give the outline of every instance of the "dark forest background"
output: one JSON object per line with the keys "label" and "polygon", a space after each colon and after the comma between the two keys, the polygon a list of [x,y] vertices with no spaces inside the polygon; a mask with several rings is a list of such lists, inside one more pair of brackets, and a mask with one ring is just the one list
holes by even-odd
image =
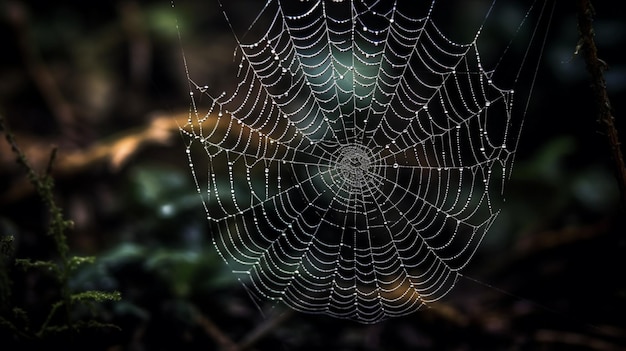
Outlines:
{"label": "dark forest background", "polygon": [[[46,204],[31,183],[8,143],[0,139],[0,230],[2,262],[0,344],[1,350],[35,349],[144,350],[618,350],[626,348],[626,225],[611,154],[592,96],[584,60],[576,54],[578,41],[575,2],[557,1],[532,101],[525,121],[512,178],[506,189],[507,202],[476,256],[453,291],[439,303],[411,315],[371,325],[285,311],[265,312],[230,275],[211,245],[208,225],[191,177],[178,127],[186,122],[189,100],[176,23],[181,27],[182,42],[189,65],[200,76],[217,78],[232,61],[234,42],[215,0],[170,3],[169,1],[0,1],[0,112],[34,171],[54,177],[54,200],[73,225],[65,231],[70,255],[96,257],[70,273],[66,285],[73,294],[83,291],[120,292],[120,301],[88,296],[93,303],[72,305],[70,331],[60,313],[48,324],[61,326],[38,334],[53,305],[64,296],[54,273],[44,267],[18,265],[16,259],[59,263],[59,253],[53,236],[48,234],[51,217]],[[600,57],[607,65],[605,77],[618,129],[625,139],[626,93],[626,17],[618,2],[595,1],[595,38]],[[257,11],[259,1],[228,1],[229,9]],[[526,8],[511,0],[511,10]],[[56,148],[56,156],[49,168],[50,154]],[[77,323],[88,319],[101,324]]]}

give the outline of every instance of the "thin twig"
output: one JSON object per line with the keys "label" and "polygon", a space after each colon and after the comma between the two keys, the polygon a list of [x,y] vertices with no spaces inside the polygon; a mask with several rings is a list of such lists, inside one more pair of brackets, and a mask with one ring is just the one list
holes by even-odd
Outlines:
{"label": "thin twig", "polygon": [[49,159],[45,174],[47,176],[52,176],[53,166],[54,163],[56,159],[58,149],[56,146],[52,148]]}
{"label": "thin twig", "polygon": [[3,132],[5,134],[5,138],[10,147],[12,152],[16,155],[17,159],[17,163],[21,165],[27,172],[28,181],[29,180],[37,191],[41,193],[45,191],[45,184],[29,163],[26,156],[18,146],[13,133],[8,130],[8,128],[5,124],[5,120],[3,116],[0,116],[0,132]]}
{"label": "thin twig", "polygon": [[278,326],[290,318],[293,314],[293,310],[288,310],[265,321],[252,330],[238,343],[231,339],[216,323],[196,309],[194,308],[193,312],[195,321],[201,326],[205,333],[215,341],[219,345],[221,350],[226,351],[253,351],[254,344],[273,331]]}
{"label": "thin twig", "polygon": [[195,310],[194,313],[194,318],[196,322],[202,327],[206,334],[212,338],[220,347],[221,349],[231,351],[238,351],[239,349],[238,345],[229,337],[210,319],[199,311]]}
{"label": "thin twig", "polygon": [[591,81],[591,86],[598,114],[597,120],[603,125],[615,165],[615,171],[623,205],[626,205],[626,169],[614,117],[612,114],[612,110],[606,87],[606,82],[604,76],[604,71],[607,67],[606,63],[599,58],[597,49],[594,39],[593,22],[594,10],[589,0],[577,0],[578,24],[580,34],[580,46]]}
{"label": "thin twig", "polygon": [[614,351],[623,350],[621,346],[602,339],[582,334],[552,330],[540,330],[535,333],[535,337],[539,342],[557,345],[568,345],[574,347],[581,347],[585,349],[607,351]]}
{"label": "thin twig", "polygon": [[268,320],[261,324],[256,328],[251,331],[239,344],[239,350],[247,350],[253,346],[257,342],[265,336],[271,332],[278,326],[290,318],[293,314],[293,310],[286,310],[286,311]]}

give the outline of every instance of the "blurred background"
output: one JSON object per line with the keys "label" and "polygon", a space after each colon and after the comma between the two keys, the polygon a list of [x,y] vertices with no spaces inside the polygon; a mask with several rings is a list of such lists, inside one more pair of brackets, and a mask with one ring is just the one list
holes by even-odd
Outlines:
{"label": "blurred background", "polygon": [[[212,246],[204,211],[193,183],[178,126],[185,124],[189,107],[188,85],[181,59],[181,44],[193,76],[218,88],[233,81],[222,73],[232,66],[235,43],[216,1],[177,1],[174,9],[169,1],[68,1],[0,1],[0,111],[35,170],[45,172],[52,148],[59,148],[52,168],[57,202],[74,225],[67,235],[71,254],[97,257],[93,264],[85,265],[69,278],[72,290],[121,291],[121,301],[95,304],[90,311],[71,311],[77,320],[88,316],[118,326],[87,329],[70,337],[55,335],[24,341],[0,323],[0,349],[13,350],[24,345],[99,350],[244,350],[618,350],[626,348],[624,317],[626,310],[626,226],[609,147],[601,125],[596,122],[596,111],[583,58],[576,54],[578,37],[574,3],[560,2],[556,6],[534,94],[525,121],[512,177],[506,189],[507,200],[499,218],[453,291],[439,303],[411,315],[371,325],[285,311],[268,312],[235,281]],[[16,306],[28,312],[30,329],[42,324],[58,295],[58,286],[44,271],[18,269],[12,262],[13,258],[57,259],[48,231],[48,211],[4,140],[0,140],[0,237],[12,237],[11,248],[2,252],[11,292],[0,306],[4,315]],[[626,138],[626,61],[622,52],[626,44],[626,17],[615,2],[595,1],[595,37],[600,57],[608,65],[605,78],[622,139]],[[227,3],[234,24],[245,23],[260,10],[260,1],[238,0]],[[510,1],[510,11],[524,11],[528,1]],[[465,14],[451,9],[451,22]]]}

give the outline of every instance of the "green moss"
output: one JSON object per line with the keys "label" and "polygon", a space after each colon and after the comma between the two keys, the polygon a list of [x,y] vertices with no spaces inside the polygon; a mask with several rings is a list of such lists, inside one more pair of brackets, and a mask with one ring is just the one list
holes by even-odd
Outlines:
{"label": "green moss", "polygon": [[[48,210],[50,218],[47,234],[53,239],[55,260],[33,260],[29,258],[14,258],[13,236],[4,232],[0,238],[0,328],[12,334],[17,343],[23,342],[44,341],[52,335],[69,334],[67,340],[72,340],[71,335],[85,328],[117,328],[116,326],[93,319],[75,319],[72,314],[79,306],[110,301],[118,301],[122,298],[120,292],[90,291],[70,291],[69,280],[80,266],[94,263],[95,257],[71,256],[67,240],[67,231],[73,228],[73,222],[65,218],[63,212],[54,199],[54,180],[50,172],[57,151],[52,151],[46,174],[38,174],[29,163],[26,157],[17,144],[13,135],[5,126],[4,119],[0,115],[0,131],[5,133],[6,139],[16,156],[18,162],[27,173],[27,177]],[[27,307],[15,306],[13,302],[13,284],[9,272],[12,266],[28,270],[36,270],[51,276],[56,283],[58,299],[49,306],[47,316],[38,326],[29,318]]]}

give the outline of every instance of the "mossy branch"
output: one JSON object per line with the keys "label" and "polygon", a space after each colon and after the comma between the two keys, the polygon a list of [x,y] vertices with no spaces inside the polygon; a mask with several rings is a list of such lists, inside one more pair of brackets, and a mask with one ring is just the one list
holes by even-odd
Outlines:
{"label": "mossy branch", "polygon": [[70,313],[71,301],[69,285],[69,272],[68,268],[69,262],[69,247],[67,243],[66,230],[73,228],[73,222],[64,218],[62,209],[57,204],[54,198],[54,181],[51,175],[52,166],[56,155],[56,148],[53,148],[45,173],[41,175],[37,173],[29,163],[25,155],[19,147],[12,133],[7,129],[3,117],[0,117],[0,132],[4,132],[6,139],[14,153],[17,157],[16,161],[26,170],[28,179],[35,188],[37,193],[48,209],[50,218],[48,233],[54,240],[56,251],[59,257],[59,263],[32,262],[28,260],[20,262],[29,266],[42,267],[55,271],[61,285],[61,295],[66,307],[66,320],[70,327],[72,323]]}
{"label": "mossy branch", "polygon": [[[71,274],[84,264],[94,262],[96,257],[88,257],[70,256],[69,246],[67,242],[67,230],[73,229],[73,221],[65,219],[62,210],[57,204],[54,198],[54,181],[52,175],[52,169],[56,154],[56,147],[52,151],[44,174],[39,174],[35,171],[18,145],[13,134],[7,129],[4,119],[0,115],[0,132],[4,132],[6,139],[17,158],[17,162],[25,169],[29,180],[48,209],[50,218],[47,234],[53,238],[58,259],[54,261],[48,261],[25,259],[14,259],[15,264],[24,268],[32,268],[50,272],[59,282],[61,299],[52,304],[45,320],[35,334],[30,333],[27,316],[24,310],[14,308],[14,321],[4,317],[0,317],[0,326],[13,331],[15,335],[25,338],[41,338],[49,333],[69,331],[74,331],[84,327],[109,326],[111,325],[92,320],[86,321],[73,321],[71,315],[75,305],[79,303],[111,301],[118,301],[121,297],[119,292],[87,291],[72,294],[69,284]],[[4,257],[8,257],[5,251],[12,253],[12,241],[3,237],[0,248]],[[11,282],[5,269],[0,275],[3,285],[10,286]],[[64,317],[61,324],[51,324],[53,320],[62,309]],[[2,298],[8,301],[11,293],[10,287],[8,291],[2,291]],[[25,321],[25,327],[21,329],[15,324],[19,320]],[[7,306],[2,306],[2,311],[6,311]],[[4,258],[1,263],[5,265]],[[18,318],[18,314],[24,318]]]}
{"label": "mossy branch", "polygon": [[14,252],[14,237],[11,235],[5,235],[4,233],[0,233],[0,312],[9,308],[9,302],[11,299],[11,293],[12,283],[8,274],[7,265],[13,256]]}
{"label": "mossy branch", "polygon": [[586,64],[587,70],[589,72],[592,92],[594,98],[597,111],[597,120],[603,127],[610,149],[614,164],[617,181],[621,196],[622,204],[626,206],[626,165],[624,161],[619,138],[605,81],[604,72],[608,66],[604,61],[599,58],[597,49],[594,38],[593,22],[593,18],[595,14],[592,6],[590,0],[577,0],[578,24],[580,35],[580,39],[579,46]]}

